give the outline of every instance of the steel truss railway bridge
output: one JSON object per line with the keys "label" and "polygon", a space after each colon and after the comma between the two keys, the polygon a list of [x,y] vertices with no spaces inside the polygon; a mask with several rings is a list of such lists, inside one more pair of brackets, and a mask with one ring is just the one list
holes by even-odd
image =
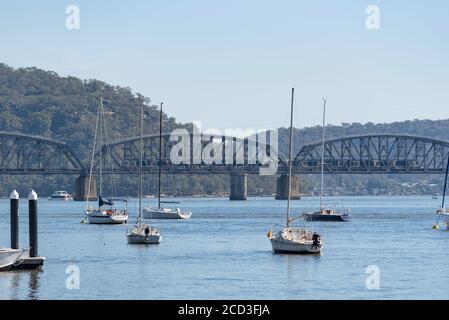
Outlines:
{"label": "steel truss railway bridge", "polygon": [[[284,198],[288,190],[286,175],[288,164],[285,156],[269,143],[269,138],[260,142],[257,137],[253,140],[222,136],[211,136],[186,134],[182,137],[172,137],[167,134],[162,136],[162,158],[159,162],[159,135],[143,136],[144,147],[143,168],[145,173],[156,174],[161,166],[163,174],[231,174],[231,199],[246,199],[247,174],[259,174],[268,168],[271,173],[279,174],[277,193],[279,198]],[[324,142],[324,173],[329,174],[444,174],[449,153],[449,141],[417,136],[396,134],[370,134],[349,136],[330,139]],[[76,185],[76,195],[79,199],[84,198],[87,193],[86,178],[90,165],[81,161],[71,147],[64,142],[37,136],[16,133],[0,132],[0,174],[7,175],[19,174],[24,175],[35,174],[50,175],[59,174],[70,175],[79,175]],[[103,146],[102,155],[103,173],[126,174],[137,174],[139,166],[139,137],[135,137],[118,141]],[[321,174],[322,141],[301,146],[292,163],[293,174]],[[95,156],[97,160],[94,164],[94,172],[99,173],[99,157]],[[292,195],[298,184],[295,178],[292,185]],[[184,142],[183,149],[179,151],[180,141]]]}

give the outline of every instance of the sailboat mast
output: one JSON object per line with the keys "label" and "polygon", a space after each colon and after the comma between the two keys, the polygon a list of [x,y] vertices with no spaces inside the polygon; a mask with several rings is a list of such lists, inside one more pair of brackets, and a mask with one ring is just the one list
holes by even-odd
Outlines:
{"label": "sailboat mast", "polygon": [[325,134],[326,104],[327,101],[325,97],[323,100],[323,108],[322,137],[322,145],[321,164],[321,183],[320,202],[320,209],[324,208],[323,207],[324,184],[324,165],[325,145]]}
{"label": "sailboat mast", "polygon": [[99,195],[101,198],[102,194],[102,158],[103,138],[103,98],[101,95],[100,100],[100,115],[99,126],[100,124],[99,131]]}
{"label": "sailboat mast", "polygon": [[159,139],[159,164],[158,171],[159,169],[158,176],[158,207],[160,210],[161,206],[161,171],[162,151],[162,123],[163,107],[163,103],[161,103],[160,106],[160,113]]}
{"label": "sailboat mast", "polygon": [[96,119],[94,137],[93,147],[92,149],[91,162],[89,174],[88,187],[88,192],[86,202],[86,209],[90,209],[90,196],[92,180],[93,169],[96,146],[97,136],[99,124],[100,114],[100,106],[98,106]]}
{"label": "sailboat mast", "polygon": [[444,209],[445,205],[445,198],[447,189],[447,185],[449,170],[449,153],[448,155],[448,160],[446,170],[444,186],[443,196],[442,203],[442,209]]}
{"label": "sailboat mast", "polygon": [[288,188],[287,209],[287,221],[286,226],[289,227],[290,223],[290,211],[291,191],[291,187],[292,161],[292,154],[293,132],[293,120],[294,98],[294,88],[292,88],[291,99],[291,111],[290,128],[289,149],[289,153],[288,172],[289,170],[288,177]]}
{"label": "sailboat mast", "polygon": [[140,151],[139,172],[139,192],[138,190],[139,196],[139,208],[138,219],[139,223],[141,221],[142,209],[142,181],[143,183],[142,175],[143,155],[143,102],[140,107]]}

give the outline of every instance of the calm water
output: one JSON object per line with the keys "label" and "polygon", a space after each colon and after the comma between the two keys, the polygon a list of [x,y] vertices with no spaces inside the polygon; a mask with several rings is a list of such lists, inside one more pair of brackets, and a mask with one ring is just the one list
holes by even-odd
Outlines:
{"label": "calm water", "polygon": [[[0,272],[0,299],[311,299],[449,299],[449,261],[448,257],[449,233],[431,230],[438,201],[427,197],[344,197],[345,205],[352,208],[354,220],[348,223],[313,223],[314,229],[321,233],[326,243],[322,256],[273,255],[266,233],[272,223],[282,224],[284,220],[285,202],[266,198],[251,199],[245,202],[231,202],[226,199],[182,199],[182,206],[194,213],[189,221],[159,221],[155,224],[160,227],[163,235],[163,242],[157,246],[128,246],[125,240],[127,225],[109,226],[80,224],[84,204],[76,202],[66,203],[51,202],[44,199],[39,200],[40,255],[48,257],[43,271]],[[9,200],[0,200],[0,246],[9,246]],[[366,267],[376,264],[380,270],[380,290],[368,290],[365,285]],[[70,265],[77,265],[80,271],[80,290],[66,289],[66,268]],[[21,246],[28,246],[27,202],[21,202]],[[293,202],[294,211],[300,212],[302,208],[312,208],[318,199],[310,198]],[[136,202],[132,201],[129,208],[135,213]]]}

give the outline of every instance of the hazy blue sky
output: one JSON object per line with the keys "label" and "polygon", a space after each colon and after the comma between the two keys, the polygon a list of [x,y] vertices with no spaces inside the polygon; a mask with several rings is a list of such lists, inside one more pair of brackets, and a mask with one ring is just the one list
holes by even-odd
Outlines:
{"label": "hazy blue sky", "polygon": [[[169,114],[184,122],[201,120],[204,128],[269,128],[288,125],[290,86],[296,86],[298,92],[296,126],[319,125],[321,116],[321,98],[327,95],[329,102],[328,122],[388,122],[407,119],[434,119],[449,118],[449,4],[448,0],[418,1],[360,1],[356,0],[334,1],[241,1],[185,1],[178,0],[154,1],[18,1],[0,0],[0,61],[15,67],[33,66],[83,78],[97,78],[113,84],[127,86],[152,98],[154,102],[164,101]],[[66,5],[78,4],[81,14],[81,30],[71,31],[65,28]],[[380,30],[368,31],[365,26],[366,8],[370,3],[380,7]]]}

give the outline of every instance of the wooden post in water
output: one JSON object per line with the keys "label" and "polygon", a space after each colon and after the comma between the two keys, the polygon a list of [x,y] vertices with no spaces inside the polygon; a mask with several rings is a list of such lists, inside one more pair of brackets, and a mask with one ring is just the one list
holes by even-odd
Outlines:
{"label": "wooden post in water", "polygon": [[19,249],[19,198],[19,194],[16,190],[12,190],[14,191],[10,194],[10,217],[11,239],[11,248],[14,249]]}
{"label": "wooden post in water", "polygon": [[38,257],[38,238],[37,217],[37,201],[38,197],[35,191],[33,189],[29,194],[29,235],[30,257]]}
{"label": "wooden post in water", "polygon": [[[29,254],[24,254],[11,268],[11,270],[28,269],[39,269],[44,265],[45,257],[38,256],[38,232],[37,205],[38,197],[35,191],[33,189],[29,194],[28,198],[29,200],[29,250]],[[10,198],[11,200],[11,244],[13,249],[18,249],[19,244],[18,241],[19,238],[18,233],[18,210],[19,194],[14,190],[11,194]],[[14,222],[14,228],[13,225],[13,220]],[[15,248],[14,245],[18,246]]]}

